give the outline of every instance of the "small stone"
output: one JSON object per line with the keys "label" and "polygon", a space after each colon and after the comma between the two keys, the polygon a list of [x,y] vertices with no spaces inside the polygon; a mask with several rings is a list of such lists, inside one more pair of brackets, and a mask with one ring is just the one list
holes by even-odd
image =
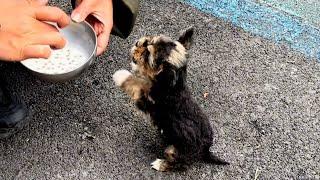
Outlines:
{"label": "small stone", "polygon": [[99,85],[99,81],[97,80],[93,80],[92,84],[96,86]]}

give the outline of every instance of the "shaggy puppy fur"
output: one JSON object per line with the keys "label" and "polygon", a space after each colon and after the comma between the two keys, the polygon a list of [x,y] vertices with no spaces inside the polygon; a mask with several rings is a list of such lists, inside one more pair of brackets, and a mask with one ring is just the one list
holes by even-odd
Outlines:
{"label": "shaggy puppy fur", "polygon": [[165,35],[143,37],[137,41],[131,51],[132,58],[131,62],[133,73],[126,70],[119,70],[113,76],[116,85],[126,92],[135,102],[138,108],[144,112],[150,115],[153,122],[159,129],[164,138],[164,140],[168,145],[164,152],[165,159],[157,159],[151,164],[153,168],[159,171],[169,171],[198,160],[203,160],[217,164],[229,164],[211,154],[209,150],[213,142],[213,133],[208,119],[191,96],[191,94],[186,84],[187,66],[187,51],[190,47],[194,30],[190,28],[183,33],[176,42]]}

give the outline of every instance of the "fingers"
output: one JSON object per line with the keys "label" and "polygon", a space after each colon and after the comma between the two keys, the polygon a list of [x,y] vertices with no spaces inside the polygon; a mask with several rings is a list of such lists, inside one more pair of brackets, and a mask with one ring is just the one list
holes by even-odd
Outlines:
{"label": "fingers", "polygon": [[65,12],[58,8],[56,7],[44,6],[42,7],[38,7],[35,11],[35,15],[37,20],[42,21],[56,22],[58,25],[58,26],[62,28],[68,25],[69,25],[70,21],[68,16]]}
{"label": "fingers", "polygon": [[49,33],[39,35],[31,38],[31,44],[44,45],[48,45],[55,48],[60,49],[64,47],[66,43],[66,41],[63,37],[59,32],[47,32]]}
{"label": "fingers", "polygon": [[30,5],[41,6],[45,6],[48,2],[48,0],[27,0]]}
{"label": "fingers", "polygon": [[103,32],[98,35],[97,44],[97,55],[100,55],[106,50],[109,40],[112,27],[106,27],[105,25]]}
{"label": "fingers", "polygon": [[113,25],[113,24],[112,20],[105,24],[99,23],[95,23],[94,25],[94,29],[98,37],[97,38],[97,55],[101,55],[106,49],[109,41],[110,35]]}
{"label": "fingers", "polygon": [[37,21],[35,27],[34,25],[35,31],[44,33],[51,32],[59,32],[59,31],[56,26],[53,25],[45,22]]}
{"label": "fingers", "polygon": [[77,1],[79,4],[72,13],[71,15],[71,19],[75,21],[76,22],[80,22],[84,21],[89,14],[93,12],[90,11],[92,10],[91,6],[93,5],[89,4],[92,2],[90,0],[88,1],[79,1],[79,2]]}
{"label": "fingers", "polygon": [[98,36],[97,47],[97,55],[101,55],[106,49],[108,44],[109,39],[109,35],[111,34],[108,34],[104,32]]}
{"label": "fingers", "polygon": [[31,37],[30,38],[30,45],[26,45],[22,50],[21,55],[21,59],[34,58],[49,58],[49,57],[51,53],[51,48],[49,47],[59,48],[59,49],[64,47],[66,43],[66,41],[60,33],[55,31],[53,32],[49,32],[45,34],[40,34],[42,35],[37,34],[37,36]]}
{"label": "fingers", "polygon": [[23,48],[21,53],[22,59],[35,58],[49,58],[49,57],[51,54],[51,50],[49,46],[37,45],[27,45],[27,46]]}

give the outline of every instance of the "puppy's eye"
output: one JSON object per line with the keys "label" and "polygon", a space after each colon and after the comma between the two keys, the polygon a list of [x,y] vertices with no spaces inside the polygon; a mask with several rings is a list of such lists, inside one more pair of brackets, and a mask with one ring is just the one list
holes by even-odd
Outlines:
{"label": "puppy's eye", "polygon": [[132,62],[136,64],[137,64],[137,60],[133,57],[132,58]]}
{"label": "puppy's eye", "polygon": [[149,46],[148,45],[148,41],[145,41],[142,46],[145,47]]}
{"label": "puppy's eye", "polygon": [[139,41],[138,40],[135,44],[136,47],[138,47],[138,45]]}

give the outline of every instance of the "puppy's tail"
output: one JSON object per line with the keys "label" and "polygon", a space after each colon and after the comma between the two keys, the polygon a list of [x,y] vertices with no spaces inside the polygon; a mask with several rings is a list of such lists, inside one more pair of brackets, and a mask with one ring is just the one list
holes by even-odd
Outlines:
{"label": "puppy's tail", "polygon": [[219,165],[229,165],[230,163],[216,156],[209,151],[207,151],[207,153],[203,156],[203,160],[207,163],[209,163]]}

